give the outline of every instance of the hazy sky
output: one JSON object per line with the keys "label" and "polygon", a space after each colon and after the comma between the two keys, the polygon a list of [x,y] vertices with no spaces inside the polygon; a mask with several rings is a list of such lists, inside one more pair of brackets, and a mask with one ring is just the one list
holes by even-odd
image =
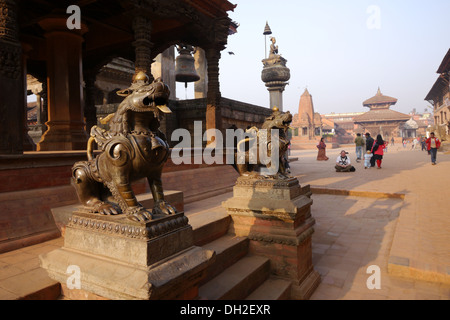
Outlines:
{"label": "hazy sky", "polygon": [[[313,0],[229,0],[238,6],[229,14],[231,19],[239,23],[238,33],[229,37],[227,48],[223,51],[220,66],[221,93],[224,97],[262,106],[269,107],[269,94],[261,79],[262,63],[265,53],[265,39],[263,32],[267,20],[270,26],[281,54],[286,60],[292,76],[283,96],[285,109],[297,114],[300,97],[306,86],[313,97],[315,111],[321,113],[364,112],[369,110],[361,105],[363,101],[375,95],[379,86],[383,94],[397,98],[399,103],[391,109],[408,114],[414,107],[421,113],[429,105],[424,99],[437,78],[436,72],[450,45],[450,0]],[[185,99],[184,87],[176,93],[180,98]],[[271,45],[267,36],[267,48]],[[235,55],[229,55],[227,51],[232,51]]]}

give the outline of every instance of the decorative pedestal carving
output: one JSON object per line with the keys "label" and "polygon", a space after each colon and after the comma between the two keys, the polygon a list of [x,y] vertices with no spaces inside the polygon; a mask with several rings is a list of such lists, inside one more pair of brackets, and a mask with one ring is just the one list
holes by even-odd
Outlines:
{"label": "decorative pedestal carving", "polygon": [[320,282],[320,275],[313,269],[312,260],[311,238],[315,221],[311,214],[311,204],[309,186],[301,188],[296,177],[283,180],[267,178],[260,176],[248,177],[242,176],[238,178],[233,191],[234,196],[222,204],[233,218],[230,231],[238,236],[244,236],[250,238],[250,252],[267,257],[271,260],[271,272],[276,276],[293,281],[291,296],[294,299],[308,299]]}
{"label": "decorative pedestal carving", "polygon": [[[73,299],[78,297],[117,299],[195,299],[198,293],[198,284],[205,275],[206,267],[215,259],[215,252],[194,246],[192,229],[183,213],[172,215],[157,216],[152,220],[145,223],[131,221],[124,215],[106,216],[80,211],[74,212],[66,229],[64,246],[40,257],[42,267],[47,270],[50,277],[63,285],[65,295]],[[67,272],[69,266],[79,267],[81,289],[68,289],[67,281],[70,276]]]}

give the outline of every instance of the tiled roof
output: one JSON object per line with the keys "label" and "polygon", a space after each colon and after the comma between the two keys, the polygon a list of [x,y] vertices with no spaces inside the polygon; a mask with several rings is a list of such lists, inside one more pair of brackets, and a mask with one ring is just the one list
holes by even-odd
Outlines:
{"label": "tiled roof", "polygon": [[408,121],[410,118],[410,116],[393,110],[387,109],[373,109],[365,113],[354,118],[354,123],[363,122],[387,121]]}
{"label": "tiled roof", "polygon": [[380,88],[378,88],[378,90],[377,94],[373,97],[363,102],[363,105],[366,106],[374,105],[379,104],[395,104],[397,103],[397,99],[392,97],[386,96],[381,93]]}

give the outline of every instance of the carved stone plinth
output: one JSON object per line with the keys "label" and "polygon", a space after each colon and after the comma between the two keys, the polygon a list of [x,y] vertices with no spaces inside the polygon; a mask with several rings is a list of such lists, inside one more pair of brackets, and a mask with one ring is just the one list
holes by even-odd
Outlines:
{"label": "carved stone plinth", "polygon": [[268,257],[271,261],[271,272],[276,276],[293,281],[291,296],[294,299],[308,299],[320,282],[320,276],[314,269],[312,263],[311,237],[314,231],[313,227],[315,221],[311,214],[311,204],[309,186],[301,188],[297,179],[293,178],[283,180],[240,176],[233,190],[233,197],[222,204],[231,216],[232,220],[230,231],[241,237],[248,237],[250,241],[250,253]]}
{"label": "carved stone plinth", "polygon": [[[153,220],[146,223],[135,222],[128,219],[124,215],[106,216],[80,211],[74,212],[66,229],[64,246],[40,257],[42,267],[46,269],[50,277],[63,285],[65,295],[73,299],[80,296],[113,299],[193,299],[197,297],[199,283],[205,274],[206,268],[215,258],[215,252],[194,246],[192,229],[183,213],[166,216],[155,216]],[[71,265],[79,268],[81,289],[70,289],[70,284],[74,277],[67,279],[73,274],[67,273]]]}

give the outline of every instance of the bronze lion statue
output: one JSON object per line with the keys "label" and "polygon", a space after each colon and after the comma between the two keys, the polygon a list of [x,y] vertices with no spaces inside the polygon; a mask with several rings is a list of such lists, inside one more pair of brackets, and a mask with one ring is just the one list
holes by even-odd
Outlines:
{"label": "bronze lion statue", "polygon": [[[130,88],[117,93],[126,97],[115,112],[104,119],[102,123],[109,123],[109,131],[96,126],[91,129],[91,136],[88,143],[88,161],[76,162],[72,169],[72,183],[75,187],[80,201],[89,212],[108,215],[125,214],[132,220],[144,222],[152,219],[154,215],[175,214],[176,210],[164,200],[161,176],[163,167],[169,156],[169,148],[165,135],[159,130],[161,113],[171,113],[170,109],[166,106],[170,93],[169,87],[158,78],[150,84],[147,75],[138,72]],[[152,212],[143,207],[137,200],[131,186],[132,182],[143,178],[147,178],[155,204]],[[95,140],[102,152],[94,158],[92,145]]]}
{"label": "bronze lion statue", "polygon": [[[265,167],[269,168],[272,167],[275,169],[273,161],[277,161],[278,169],[269,175],[276,178],[285,179],[289,177],[286,167],[287,160],[286,153],[290,142],[287,136],[287,132],[291,123],[293,118],[290,112],[281,112],[276,106],[271,116],[267,118],[260,129],[253,127],[245,130],[250,136],[238,142],[235,154],[235,162],[234,167],[241,176],[257,175],[258,170]],[[276,159],[272,156],[272,145],[278,149],[278,155]],[[271,130],[276,130],[277,136],[275,137],[278,141],[272,141]],[[262,154],[267,156],[270,163],[265,163],[268,159],[262,159]],[[261,148],[265,148],[265,152],[261,153]]]}

